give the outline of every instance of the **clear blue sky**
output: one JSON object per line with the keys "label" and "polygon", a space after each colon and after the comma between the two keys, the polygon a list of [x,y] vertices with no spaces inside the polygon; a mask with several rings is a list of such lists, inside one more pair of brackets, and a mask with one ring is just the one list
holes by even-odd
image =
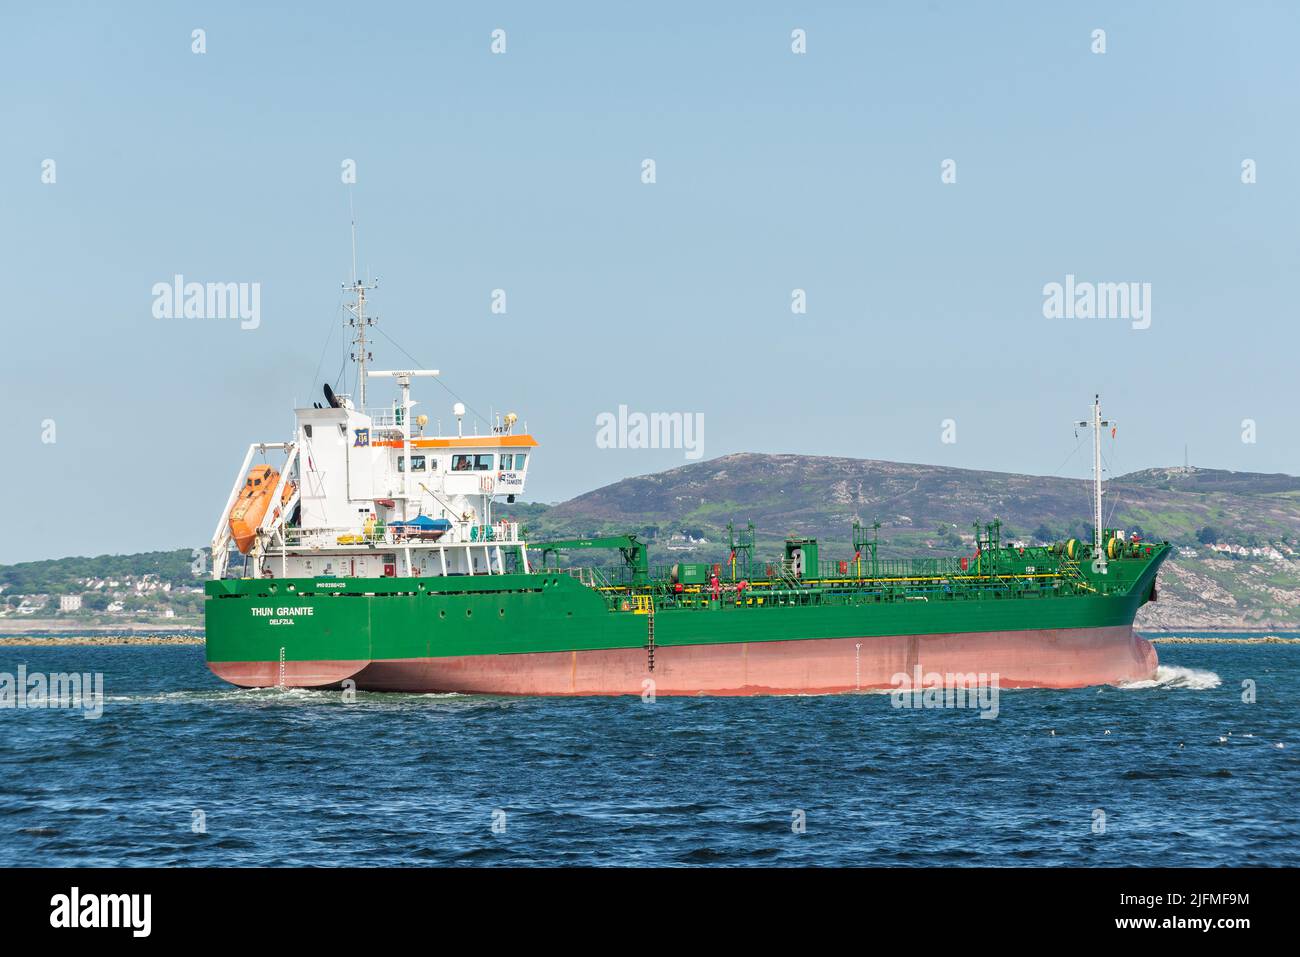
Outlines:
{"label": "clear blue sky", "polygon": [[[1286,3],[927,3],[296,4],[7,4],[0,33],[0,254],[5,282],[0,367],[8,448],[0,474],[0,561],[205,544],[248,441],[287,438],[292,402],[307,403],[340,368],[339,285],[349,274],[347,157],[357,160],[361,263],[384,282],[373,303],[384,330],[476,408],[517,411],[541,441],[528,497],[553,502],[624,477],[684,464],[683,452],[597,449],[595,417],[624,403],[634,410],[703,412],[706,459],[736,451],[821,453],[1053,475],[1076,446],[1069,422],[1084,415],[1095,390],[1120,424],[1115,471],[1182,463],[1245,470],[1299,472],[1296,282],[1300,274],[1300,7]],[[199,281],[262,283],[262,324],[153,319],[151,286],[178,273]],[[1152,323],[1044,319],[1042,287],[1065,278],[1152,283]],[[447,393],[424,388],[422,411],[449,419]],[[409,365],[382,337],[374,347],[380,367]],[[489,313],[492,289],[507,290],[508,314]],[[790,313],[793,288],[807,289],[808,314]],[[492,29],[507,30],[507,54],[490,54]],[[790,52],[792,29],[807,30],[808,54]],[[657,161],[657,184],[641,184],[642,159]],[[940,183],[940,162],[956,159],[957,183]],[[1243,159],[1257,161],[1258,183],[1241,184]],[[191,53],[192,29],[206,29],[207,53]],[[1242,419],[1257,421],[1258,442],[1241,442]],[[1090,52],[1094,28],[1106,29],[1106,54]],[[957,443],[940,442],[945,418],[957,420]],[[56,184],[41,183],[42,160],[56,160]],[[56,421],[57,442],[41,443],[44,419]],[[1082,452],[1062,472],[1087,474]]]}

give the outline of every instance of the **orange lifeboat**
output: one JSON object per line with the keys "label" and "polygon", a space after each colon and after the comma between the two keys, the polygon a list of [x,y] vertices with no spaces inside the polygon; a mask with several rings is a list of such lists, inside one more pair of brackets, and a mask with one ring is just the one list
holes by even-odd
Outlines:
{"label": "orange lifeboat", "polygon": [[[240,553],[247,555],[255,539],[256,533],[264,518],[280,476],[274,468],[261,464],[250,469],[244,486],[230,512],[228,520],[231,534]],[[295,482],[286,482],[281,498],[281,506],[288,502],[296,490]],[[278,506],[275,513],[279,514]]]}

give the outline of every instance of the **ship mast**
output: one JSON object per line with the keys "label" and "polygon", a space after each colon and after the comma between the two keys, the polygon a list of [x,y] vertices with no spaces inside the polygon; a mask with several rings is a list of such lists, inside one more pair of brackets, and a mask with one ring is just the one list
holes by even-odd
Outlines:
{"label": "ship mast", "polygon": [[354,214],[351,222],[352,240],[352,253],[353,279],[350,285],[344,284],[343,289],[352,293],[355,297],[355,302],[344,304],[350,314],[346,324],[354,331],[352,360],[358,364],[358,401],[357,408],[364,412],[366,406],[366,365],[373,357],[368,350],[365,330],[377,322],[378,317],[367,317],[365,313],[366,292],[378,288],[378,281],[371,283],[362,283],[357,274],[356,257],[356,225]]}
{"label": "ship mast", "polygon": [[1110,421],[1101,419],[1100,396],[1095,394],[1092,421],[1078,421],[1077,426],[1083,428],[1091,427],[1094,435],[1094,551],[1097,572],[1107,574],[1107,563],[1102,541],[1103,531],[1102,494],[1101,435],[1102,428],[1113,425]]}

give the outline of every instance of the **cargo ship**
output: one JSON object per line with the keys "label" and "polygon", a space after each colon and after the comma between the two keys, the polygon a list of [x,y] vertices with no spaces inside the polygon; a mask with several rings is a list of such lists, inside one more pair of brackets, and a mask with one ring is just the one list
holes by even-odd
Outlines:
{"label": "cargo ship", "polygon": [[[355,396],[324,388],[324,401],[298,409],[291,439],[250,444],[212,538],[212,579],[205,585],[206,659],[212,672],[236,686],[531,695],[686,695],[829,694],[898,687],[899,675],[995,675],[1000,687],[1069,688],[1150,679],[1157,669],[1156,650],[1132,630],[1137,609],[1156,598],[1156,577],[1171,546],[1102,526],[1101,400],[1083,425],[1094,431],[1093,540],[1021,546],[1003,542],[998,521],[975,525],[973,552],[959,557],[901,559],[879,555],[878,524],[853,523],[851,551],[826,556],[815,538],[790,537],[772,558],[756,557],[754,528],[730,529],[730,551],[726,561],[655,566],[637,534],[533,543],[508,513],[535,466],[538,442],[511,412],[465,434],[463,403],[454,404],[455,433],[432,428],[411,397],[412,384],[439,375],[435,369],[370,369],[366,293],[375,286],[353,280],[347,307],[357,369]],[[367,408],[367,384],[395,384],[395,393],[379,408]],[[593,549],[609,549],[610,567],[570,562]]]}

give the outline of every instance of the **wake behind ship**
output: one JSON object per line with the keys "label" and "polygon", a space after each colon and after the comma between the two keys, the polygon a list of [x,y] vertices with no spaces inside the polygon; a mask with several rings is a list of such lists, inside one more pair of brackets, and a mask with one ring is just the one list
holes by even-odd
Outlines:
{"label": "wake behind ship", "polygon": [[[512,413],[490,424],[487,434],[463,435],[464,406],[455,404],[456,435],[428,434],[426,415],[412,415],[411,384],[437,371],[367,369],[365,284],[353,282],[349,324],[356,334],[358,401],[325,388],[326,403],[298,410],[291,440],[250,445],[212,539],[213,580],[206,583],[206,656],[212,672],[237,686],[327,688],[351,682],[360,690],[554,695],[839,693],[893,687],[898,674],[999,675],[1000,686],[1064,688],[1151,679],[1157,667],[1155,649],[1131,629],[1139,607],[1156,596],[1156,576],[1170,546],[1101,527],[1100,403],[1092,408],[1095,463],[1094,541],[1023,547],[1002,544],[998,522],[976,527],[974,554],[956,558],[891,559],[878,556],[876,528],[853,524],[853,553],[824,558],[815,538],[790,538],[771,560],[755,557],[753,527],[732,534],[728,561],[653,567],[637,535],[530,544],[518,523],[496,516],[524,490],[538,444]],[[622,560],[613,568],[560,567],[558,556],[595,547],[616,551]],[[394,379],[399,395],[382,409],[366,409],[366,385],[372,379]],[[256,454],[278,453],[279,463],[250,466]]]}

